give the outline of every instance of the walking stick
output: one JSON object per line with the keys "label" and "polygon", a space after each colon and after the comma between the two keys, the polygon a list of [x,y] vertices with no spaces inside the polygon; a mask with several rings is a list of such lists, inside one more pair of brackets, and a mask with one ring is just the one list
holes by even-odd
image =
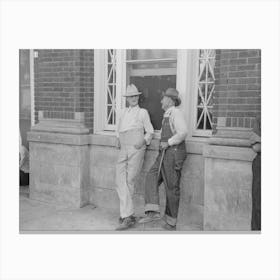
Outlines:
{"label": "walking stick", "polygon": [[160,159],[159,170],[158,171],[157,178],[159,178],[159,173],[160,175],[163,160],[165,153],[166,149],[165,147],[162,151],[162,154]]}

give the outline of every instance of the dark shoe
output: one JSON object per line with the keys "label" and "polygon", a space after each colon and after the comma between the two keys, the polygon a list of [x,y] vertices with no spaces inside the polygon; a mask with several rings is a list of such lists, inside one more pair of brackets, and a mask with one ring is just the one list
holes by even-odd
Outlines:
{"label": "dark shoe", "polygon": [[[123,222],[124,218],[119,217],[119,221],[118,219],[119,223],[120,224]],[[136,217],[132,215],[130,216],[132,220],[133,218],[136,222]]]}
{"label": "dark shoe", "polygon": [[154,211],[151,211],[147,212],[146,216],[140,219],[139,219],[138,223],[146,223],[158,220],[161,218],[160,215],[160,213]]}
{"label": "dark shoe", "polygon": [[165,230],[172,231],[176,231],[176,225],[174,226],[170,225],[167,223],[166,223],[161,227]]}
{"label": "dark shoe", "polygon": [[117,230],[125,230],[135,225],[136,221],[134,216],[128,216],[130,217],[123,218],[121,223],[120,224],[116,229]]}

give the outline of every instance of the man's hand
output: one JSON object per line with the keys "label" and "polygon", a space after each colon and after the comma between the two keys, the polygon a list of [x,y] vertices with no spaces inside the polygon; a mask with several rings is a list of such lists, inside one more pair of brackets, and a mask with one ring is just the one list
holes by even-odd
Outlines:
{"label": "man's hand", "polygon": [[252,148],[256,153],[261,152],[261,137],[255,133],[253,132],[251,135],[250,140],[249,138],[250,143],[252,146]]}
{"label": "man's hand", "polygon": [[121,148],[121,146],[119,138],[117,138],[116,143],[116,148],[119,149]]}
{"label": "man's hand", "polygon": [[160,148],[163,149],[167,149],[169,145],[168,142],[160,142]]}
{"label": "man's hand", "polygon": [[144,139],[140,141],[133,146],[137,149],[141,149],[145,143],[146,143]]}
{"label": "man's hand", "polygon": [[260,143],[261,141],[261,137],[255,133],[253,132],[252,132],[249,140],[251,144],[252,145],[258,142]]}
{"label": "man's hand", "polygon": [[252,146],[253,149],[256,153],[261,152],[261,144],[259,143],[257,143]]}

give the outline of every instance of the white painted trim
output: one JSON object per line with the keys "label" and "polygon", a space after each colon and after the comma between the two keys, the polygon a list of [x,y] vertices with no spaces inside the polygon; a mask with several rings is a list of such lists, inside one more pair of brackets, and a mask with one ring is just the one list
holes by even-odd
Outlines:
{"label": "white painted trim", "polygon": [[123,102],[125,102],[124,98],[122,96],[125,91],[126,88],[125,61],[126,50],[122,49],[117,49],[116,52],[116,70],[117,74],[116,79],[116,127],[118,126],[121,110],[124,106],[123,107]]}
{"label": "white painted trim", "polygon": [[123,97],[123,93],[127,92],[126,91],[127,85],[128,84],[127,77],[128,79],[127,67],[126,67],[127,65],[125,59],[126,61],[126,54],[127,50],[126,49],[122,49],[121,51],[120,49],[121,55],[121,90],[120,94],[121,102],[121,109],[124,109],[126,106],[126,99],[127,98]]}
{"label": "white painted trim", "polygon": [[[108,129],[107,118],[108,100],[107,85],[108,87],[108,62],[107,64],[108,58],[108,50],[105,50],[104,53],[104,67],[103,71],[104,75],[104,89],[103,93],[104,97],[104,106],[102,106],[103,108],[102,128],[105,130]],[[102,91],[101,94],[102,96]]]}
{"label": "white painted trim", "polygon": [[198,70],[199,64],[199,50],[197,49],[198,50],[193,50],[192,55],[192,59],[191,72],[193,73],[190,78],[192,82],[191,81],[192,100],[191,104],[192,103],[191,107],[192,109],[191,113],[192,121],[192,135],[195,136],[207,137],[211,135],[211,131],[207,131],[198,129],[196,128],[197,118],[197,105],[198,93],[197,95],[198,87],[198,81],[199,79],[198,74],[199,68]]}
{"label": "white painted trim", "polygon": [[181,100],[181,105],[178,107],[183,111],[187,125],[188,132],[190,131],[189,128],[188,113],[189,109],[188,106],[189,102],[188,98],[189,96],[187,80],[188,54],[188,50],[184,50],[181,49],[177,50],[177,64],[176,83],[176,87],[179,92]]}
{"label": "white painted trim", "polygon": [[105,81],[105,76],[104,78],[105,72],[104,66],[105,64],[105,50],[97,49],[95,49],[94,52],[94,106],[94,133],[98,133],[104,129],[104,121],[103,123],[104,115],[104,108],[105,104],[104,101],[104,97],[105,87],[104,89]]}
{"label": "white painted trim", "polygon": [[34,75],[34,50],[32,49],[31,48],[29,53],[30,65],[30,89],[31,113],[31,127],[35,125],[35,98]]}
{"label": "white painted trim", "polygon": [[136,64],[147,63],[168,62],[176,62],[176,59],[172,58],[161,58],[163,59],[159,58],[161,59],[147,59],[131,60],[126,60],[126,63],[131,64]]}
{"label": "white painted trim", "polygon": [[176,68],[161,68],[157,69],[155,68],[153,69],[132,69],[130,72],[130,76],[155,76],[172,75],[176,75],[177,71]]}
{"label": "white painted trim", "polygon": [[193,136],[204,137],[210,137],[212,134],[212,130],[205,130],[195,129],[197,130],[193,131]]}

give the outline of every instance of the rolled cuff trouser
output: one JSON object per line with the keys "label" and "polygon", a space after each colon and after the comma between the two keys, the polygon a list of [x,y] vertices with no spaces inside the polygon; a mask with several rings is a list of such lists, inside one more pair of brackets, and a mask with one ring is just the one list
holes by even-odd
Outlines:
{"label": "rolled cuff trouser", "polygon": [[[139,133],[134,131],[126,133],[120,137],[121,147],[116,167],[116,182],[117,188],[116,188],[120,202],[120,214],[121,218],[125,218],[130,216],[130,215],[134,214],[134,209],[133,198],[135,187],[136,180],[141,170],[143,163],[146,148],[145,144],[141,149],[136,149],[132,143],[136,143],[132,139],[139,137]],[[129,142],[124,140],[129,139]]]}
{"label": "rolled cuff trouser", "polygon": [[[178,151],[177,147],[171,147],[166,150],[163,160],[160,172],[159,171],[162,153],[162,151],[160,151],[153,166],[149,171],[146,178],[145,187],[145,212],[149,211],[153,211],[160,212],[159,207],[159,185],[164,182],[166,193],[166,202],[165,215],[164,220],[170,225],[175,226],[177,222],[178,211],[179,207],[180,193],[180,182],[182,165],[185,158],[186,154],[184,150]],[[178,154],[180,155],[178,159]]]}

